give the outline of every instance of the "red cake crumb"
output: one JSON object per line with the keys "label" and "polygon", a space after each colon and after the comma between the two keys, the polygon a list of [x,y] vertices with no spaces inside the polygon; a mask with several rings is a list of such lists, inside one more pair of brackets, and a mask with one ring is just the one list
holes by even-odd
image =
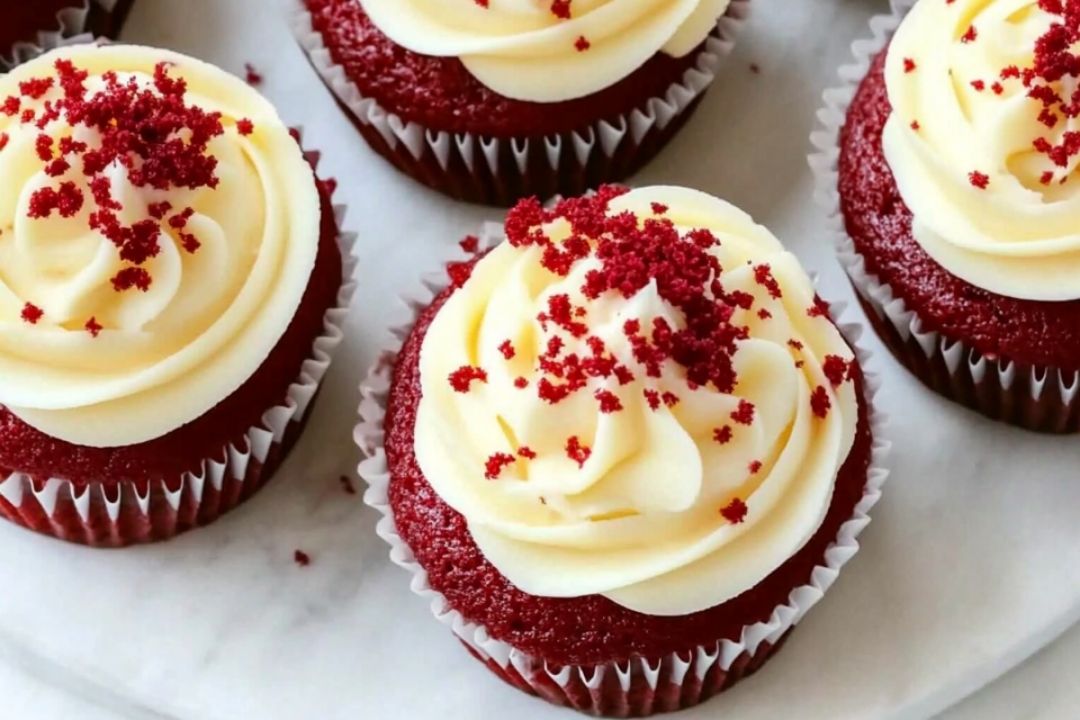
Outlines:
{"label": "red cake crumb", "polygon": [[507,453],[496,453],[489,456],[485,464],[485,479],[492,480],[498,479],[504,469],[515,462],[514,456]]}
{"label": "red cake crumb", "polygon": [[715,429],[713,433],[713,437],[714,441],[722,445],[727,444],[733,439],[733,431],[730,425],[725,425],[725,426]]}
{"label": "red cake crumb", "polygon": [[589,50],[591,48],[591,44],[585,36],[579,36],[575,42],[574,46],[577,51],[582,52]]}
{"label": "red cake crumb", "polygon": [[465,393],[469,392],[472,382],[477,382],[486,383],[488,379],[487,373],[483,369],[472,366],[462,366],[449,375],[449,382],[454,391],[460,393]]}
{"label": "red cake crumb", "polygon": [[[430,585],[445,596],[449,604],[469,621],[483,625],[491,636],[544,659],[553,666],[620,661],[639,654],[653,659],[725,638],[737,639],[744,625],[767,620],[776,606],[786,602],[792,588],[809,582],[813,568],[822,562],[841,525],[851,517],[865,487],[872,442],[866,404],[860,401],[858,428],[852,450],[839,472],[831,505],[819,530],[795,556],[751,590],[714,608],[678,617],[648,616],[628,610],[598,595],[573,598],[548,598],[529,595],[516,588],[487,561],[475,543],[462,516],[443,503],[418,468],[414,448],[415,414],[421,398],[419,367],[420,349],[429,325],[452,291],[441,294],[422,314],[399,355],[389,399],[386,426],[386,451],[391,474],[389,497],[397,529],[427,573]],[[863,395],[862,377],[856,366],[854,373],[857,393]]]}
{"label": "red cake crumb", "polygon": [[815,389],[811,395],[811,406],[812,410],[817,417],[824,419],[828,414],[831,408],[831,402],[828,393],[824,387],[819,385]]}
{"label": "red cake crumb", "polygon": [[731,419],[736,423],[749,426],[753,423],[755,412],[755,408],[754,404],[744,399],[740,399],[737,409],[730,414]]}
{"label": "red cake crumb", "polygon": [[587,461],[591,454],[591,448],[583,445],[577,436],[571,436],[567,441],[565,449],[566,453],[569,458],[577,463],[579,467],[583,467]]}
{"label": "red cake crumb", "polygon": [[26,302],[21,312],[21,319],[25,322],[32,325],[37,324],[44,316],[44,310],[29,302]]}
{"label": "red cake crumb", "polygon": [[479,238],[474,235],[468,235],[459,242],[459,245],[464,252],[471,254],[475,254],[479,248]]}
{"label": "red cake crumb", "polygon": [[254,131],[254,124],[249,118],[244,118],[237,120],[236,127],[239,134],[243,136],[250,136]]}
{"label": "red cake crumb", "polygon": [[537,457],[537,453],[527,446],[524,446],[518,449],[518,456],[522,458],[531,460]]}
{"label": "red cake crumb", "polygon": [[740,524],[744,522],[748,512],[748,509],[743,500],[739,498],[734,498],[730,503],[721,510],[721,515],[729,522],[733,524]]}
{"label": "red cake crumb", "polygon": [[97,338],[100,334],[103,328],[94,316],[92,317],[85,322],[84,328],[93,338]]}
{"label": "red cake crumb", "polygon": [[927,330],[936,331],[976,349],[985,356],[1008,358],[1022,368],[1052,366],[1071,372],[1080,370],[1080,301],[1044,302],[1017,299],[994,294],[955,277],[928,256],[911,234],[912,214],[901,197],[883,152],[880,136],[891,111],[883,76],[884,51],[876,59],[855,96],[840,138],[839,184],[841,207],[848,233],[867,264],[868,271],[886,283],[921,317]]}
{"label": "red cake crumb", "polygon": [[623,80],[599,92],[579,99],[555,103],[538,103],[514,100],[498,95],[474,78],[457,58],[441,58],[417,54],[400,47],[378,30],[356,0],[304,0],[316,31],[321,35],[335,64],[341,65],[363,94],[408,121],[416,122],[432,130],[492,137],[532,137],[568,133],[605,118],[611,119],[631,112],[652,97],[664,97],[673,84],[681,82],[685,72],[696,65],[704,44],[680,59],[659,52]]}

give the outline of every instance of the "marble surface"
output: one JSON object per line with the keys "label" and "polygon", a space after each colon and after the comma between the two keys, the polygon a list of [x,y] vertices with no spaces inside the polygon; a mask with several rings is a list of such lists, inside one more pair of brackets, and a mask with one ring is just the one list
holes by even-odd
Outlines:
{"label": "marble surface", "polygon": [[[354,416],[354,387],[384,337],[383,328],[401,309],[393,298],[452,251],[453,241],[499,213],[445,201],[398,175],[370,152],[334,106],[288,35],[279,0],[139,0],[125,38],[187,51],[238,72],[250,61],[267,77],[264,89],[291,123],[304,125],[308,144],[326,150],[322,168],[340,179],[350,227],[360,229],[361,287],[345,345],[300,446],[275,482],[243,509],[211,527],[162,546],[101,553],[46,540],[0,525],[0,685],[5,716],[37,719],[142,720],[483,717],[552,718],[573,716],[518,694],[492,679],[435,623],[373,532],[375,517],[338,482],[357,462],[349,440]],[[1074,519],[1080,488],[1071,478],[1080,459],[1080,445],[992,425],[927,393],[869,341],[887,385],[879,402],[893,416],[894,474],[859,555],[767,669],[725,697],[680,717],[772,718],[797,714],[801,718],[921,718],[931,716],[1011,667],[1068,627],[1080,611],[1080,526]],[[805,154],[820,94],[884,0],[755,0],[755,15],[703,108],[667,152],[634,182],[689,184],[728,198],[768,225],[821,275],[822,293],[833,300],[851,296],[823,238],[824,224],[812,203]],[[293,563],[296,548],[313,556],[310,568]]]}

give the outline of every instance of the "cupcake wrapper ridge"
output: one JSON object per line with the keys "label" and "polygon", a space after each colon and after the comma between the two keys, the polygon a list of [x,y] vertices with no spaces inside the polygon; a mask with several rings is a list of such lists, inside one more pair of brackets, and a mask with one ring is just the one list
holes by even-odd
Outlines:
{"label": "cupcake wrapper ridge", "polygon": [[665,96],[648,99],[630,113],[603,119],[576,131],[542,137],[491,138],[472,134],[431,130],[388,111],[375,100],[364,96],[342,67],[335,63],[302,0],[293,0],[292,31],[312,65],[369,144],[396,167],[417,180],[452,197],[470,202],[506,206],[533,194],[545,199],[557,194],[577,195],[604,183],[620,180],[647,163],[687,120],[714,79],[723,59],[731,53],[736,35],[749,15],[750,0],[734,0],[699,54],[696,67],[687,70],[681,81],[670,86]]}
{"label": "cupcake wrapper ridge", "polygon": [[[340,230],[347,207],[335,204],[334,211],[339,230],[337,242],[342,258],[342,283],[335,306],[325,311],[322,334],[313,341],[311,352],[295,382],[290,385],[284,401],[264,411],[260,424],[249,429],[241,442],[229,443],[222,456],[203,459],[198,472],[189,472],[171,481],[160,479],[147,482],[122,481],[108,484],[95,482],[78,487],[63,478],[38,479],[16,471],[0,481],[0,516],[31,530],[63,540],[96,547],[116,547],[165,540],[193,528],[210,523],[249,498],[269,480],[300,435],[321,382],[344,335],[343,326],[357,285],[353,278],[357,260],[353,253],[357,233]],[[313,167],[318,164],[319,152],[304,153]]]}
{"label": "cupcake wrapper ridge", "polygon": [[[490,636],[486,628],[470,621],[450,606],[445,597],[430,586],[427,575],[397,531],[389,499],[390,473],[384,447],[384,422],[394,360],[419,315],[449,284],[444,270],[426,277],[404,300],[410,312],[409,320],[391,327],[392,342],[385,347],[361,387],[360,421],[354,435],[362,456],[358,474],[368,485],[363,501],[381,514],[376,533],[389,544],[391,560],[411,573],[411,590],[428,601],[437,620],[450,629],[473,655],[505,681],[526,692],[588,714],[618,717],[638,717],[695,706],[755,671],[780,648],[793,627],[819,601],[838,576],[841,568],[859,550],[858,535],[870,521],[869,511],[877,503],[889,473],[885,463],[891,445],[882,439],[887,418],[872,406],[880,382],[867,372],[865,398],[870,405],[874,441],[866,488],[852,518],[846,522],[825,555],[825,564],[814,568],[810,583],[792,590],[786,603],[775,608],[769,620],[746,626],[737,642],[726,639],[657,658],[634,657],[627,662],[580,666],[555,666]],[[479,237],[480,253],[499,243],[503,236],[502,225],[488,223]],[[861,325],[841,325],[841,329],[852,344],[861,336]],[[861,364],[869,361],[869,354],[855,346]],[[833,305],[834,316],[843,311],[839,305]]]}
{"label": "cupcake wrapper ridge", "polygon": [[843,267],[871,324],[898,361],[932,390],[994,419],[1041,432],[1070,433],[1080,431],[1080,372],[1048,367],[1022,367],[1006,358],[991,358],[965,343],[930,329],[931,324],[911,309],[893,289],[870,272],[845,229],[839,194],[839,137],[858,86],[866,76],[875,57],[883,51],[915,0],[891,0],[891,12],[870,19],[871,37],[855,41],[851,46],[854,62],[839,68],[840,85],[823,92],[823,107],[817,112],[818,128],[810,137],[816,151],[807,158],[815,178],[815,200],[827,213],[828,229]]}
{"label": "cupcake wrapper ridge", "polygon": [[[74,3],[72,7],[62,9],[57,14],[54,29],[43,30],[38,33],[37,42],[19,42],[13,46],[8,56],[0,55],[0,72],[5,72],[20,64],[60,47],[91,42],[95,39],[89,27],[92,11],[108,14],[119,11],[125,13],[134,0],[82,0],[81,7]],[[21,0],[28,3],[34,0]]]}

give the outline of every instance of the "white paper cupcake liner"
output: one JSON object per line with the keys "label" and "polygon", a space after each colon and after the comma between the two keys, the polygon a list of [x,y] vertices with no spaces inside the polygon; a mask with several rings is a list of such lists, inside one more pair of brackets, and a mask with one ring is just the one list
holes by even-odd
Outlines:
{"label": "white paper cupcake liner", "polygon": [[372,147],[401,170],[429,186],[462,200],[507,206],[519,199],[533,194],[545,199],[559,193],[565,196],[578,195],[601,184],[622,179],[649,160],[688,117],[715,78],[723,59],[732,52],[735,37],[749,15],[750,0],[734,0],[710,37],[694,68],[688,69],[680,82],[672,84],[664,96],[651,98],[631,112],[600,120],[573,132],[540,137],[497,138],[432,130],[388,111],[375,100],[364,95],[341,66],[335,63],[303,0],[290,0],[294,34],[316,71]]}
{"label": "white paper cupcake liner", "polygon": [[965,343],[934,330],[889,285],[868,271],[865,261],[846,232],[839,196],[839,137],[857,88],[867,75],[874,58],[884,50],[902,20],[917,0],[891,0],[891,12],[870,19],[870,36],[852,43],[853,62],[838,69],[840,84],[823,92],[823,106],[817,113],[819,125],[810,138],[815,151],[808,159],[815,178],[815,200],[827,213],[828,230],[844,268],[872,325],[897,359],[933,390],[993,418],[1042,432],[1074,432],[1080,429],[1080,372],[1060,370],[1052,367],[1023,367],[1007,358],[989,358]]}
{"label": "white paper cupcake liner", "polygon": [[[38,32],[37,42],[18,42],[12,48],[8,56],[0,55],[0,73],[9,70],[15,66],[59,47],[90,42],[95,39],[88,28],[88,22],[91,16],[91,9],[98,8],[104,12],[113,12],[124,0],[81,0],[81,4],[76,0],[72,7],[63,9],[57,13],[55,26]],[[35,0],[16,0],[20,2],[32,2]]]}
{"label": "white paper cupcake liner", "polygon": [[[342,261],[342,284],[333,307],[324,313],[322,334],[313,341],[311,354],[303,364],[298,379],[288,387],[285,399],[263,412],[260,423],[248,430],[240,441],[228,444],[217,457],[204,459],[199,470],[171,480],[162,479],[146,482],[89,483],[80,487],[63,478],[36,478],[21,472],[13,472],[0,481],[0,516],[38,532],[72,542],[99,547],[113,547],[163,540],[194,527],[207,524],[250,497],[269,478],[298,437],[321,382],[344,335],[342,328],[357,285],[353,277],[357,264],[353,251],[357,234],[341,230],[347,207],[336,204],[333,209],[339,230],[337,241]],[[313,167],[318,164],[319,152],[306,152]]]}
{"label": "white paper cupcake liner", "polygon": [[[473,654],[507,682],[550,701],[591,714],[627,717],[680,709],[694,705],[755,671],[782,643],[790,631],[823,596],[859,547],[858,536],[870,521],[869,511],[878,501],[889,473],[885,464],[891,444],[883,440],[886,417],[872,406],[880,383],[875,375],[865,374],[865,400],[870,407],[873,448],[865,489],[852,517],[843,524],[837,537],[825,552],[825,564],[814,568],[810,583],[792,590],[786,603],[776,607],[768,621],[745,626],[738,641],[723,640],[657,658],[635,657],[628,662],[581,666],[553,666],[490,635],[484,626],[471,622],[450,606],[446,598],[429,585],[427,575],[397,531],[389,499],[390,472],[384,448],[384,420],[396,357],[420,313],[450,284],[442,270],[424,277],[418,286],[404,296],[412,317],[390,329],[393,340],[380,353],[378,361],[361,385],[360,422],[353,434],[363,456],[358,475],[368,484],[363,501],[381,514],[376,533],[389,544],[391,560],[411,573],[411,590],[428,601],[437,620],[451,630]],[[480,236],[480,253],[496,245],[504,238],[502,225],[488,223]],[[842,325],[841,330],[853,345],[861,335],[861,325]],[[859,361],[865,369],[870,354],[855,345]],[[837,304],[832,310],[837,316],[843,309]]]}

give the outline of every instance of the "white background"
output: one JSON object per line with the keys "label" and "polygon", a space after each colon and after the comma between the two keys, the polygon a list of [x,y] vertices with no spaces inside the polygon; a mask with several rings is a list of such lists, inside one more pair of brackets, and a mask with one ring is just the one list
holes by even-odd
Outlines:
{"label": "white background", "polygon": [[[357,381],[386,336],[381,329],[402,310],[391,300],[451,254],[456,240],[499,212],[445,201],[400,176],[369,152],[316,80],[286,31],[286,0],[138,0],[125,39],[187,51],[238,73],[249,60],[267,76],[264,88],[288,122],[305,126],[307,145],[326,150],[323,168],[341,181],[341,196],[351,208],[346,225],[361,232],[361,287],[347,340],[301,445],[278,479],[249,505],[212,527],[161,546],[108,554],[54,543],[4,525],[0,530],[0,716],[22,719],[175,720],[513,716],[524,720],[571,717],[501,686],[441,631],[373,535],[374,515],[341,491],[337,478],[356,464],[349,441]],[[1072,479],[1080,451],[1069,439],[1043,438],[988,423],[929,395],[870,342],[887,385],[879,404],[893,415],[894,474],[858,557],[773,663],[733,692],[681,718],[927,718],[1006,671],[1068,626],[1080,610],[1080,530],[1074,520],[1080,489]],[[805,159],[818,100],[872,12],[885,10],[883,0],[754,0],[754,17],[700,112],[665,153],[633,182],[689,184],[730,199],[776,231],[821,277],[822,293],[833,300],[851,297],[824,236]],[[945,716],[950,720],[1072,716],[1079,633]],[[291,560],[297,547],[313,555],[313,566],[301,570]]]}

